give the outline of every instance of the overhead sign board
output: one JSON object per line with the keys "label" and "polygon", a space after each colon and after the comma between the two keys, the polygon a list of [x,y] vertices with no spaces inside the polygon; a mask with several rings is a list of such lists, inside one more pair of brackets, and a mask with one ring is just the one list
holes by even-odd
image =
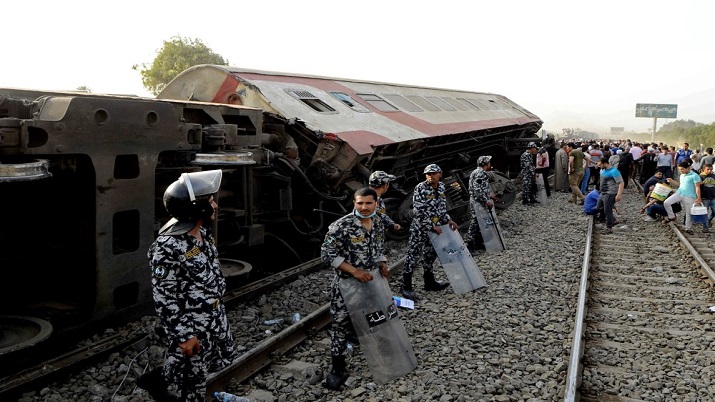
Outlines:
{"label": "overhead sign board", "polygon": [[638,103],[636,106],[636,113],[635,117],[644,117],[667,118],[677,118],[677,104],[644,104]]}

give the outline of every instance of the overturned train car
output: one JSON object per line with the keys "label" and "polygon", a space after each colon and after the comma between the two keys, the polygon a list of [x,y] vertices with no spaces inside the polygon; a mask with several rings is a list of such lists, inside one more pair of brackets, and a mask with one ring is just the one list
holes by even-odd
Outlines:
{"label": "overturned train car", "polygon": [[[218,196],[221,203],[218,244],[228,265],[250,267],[249,261],[228,259],[239,246],[261,248],[267,235],[255,221],[260,219],[254,201],[253,171],[270,166],[268,151],[261,148],[262,111],[250,107],[168,101],[131,97],[37,91],[0,88],[0,265],[5,273],[0,288],[0,317],[35,317],[51,324],[51,328],[73,329],[121,316],[127,319],[151,310],[151,286],[146,253],[161,226],[170,219],[162,204],[163,192],[181,173],[209,169],[223,169],[223,187]],[[16,319],[0,319],[0,338],[14,331]],[[20,346],[2,342],[0,354],[12,352]]]}
{"label": "overturned train car", "polygon": [[[406,228],[412,217],[411,191],[418,182],[424,180],[423,168],[430,163],[438,163],[445,173],[443,178],[449,189],[448,206],[452,215],[463,221],[468,215],[468,178],[479,156],[487,154],[493,155],[492,187],[500,199],[496,206],[502,210],[514,202],[517,191],[509,180],[519,172],[519,157],[528,142],[534,140],[543,123],[537,116],[502,95],[395,84],[244,69],[217,65],[199,65],[186,70],[165,87],[158,97],[162,99],[195,100],[214,103],[248,105],[264,110],[264,133],[275,138],[286,155],[292,155],[311,183],[310,196],[321,201],[322,208],[343,214],[345,203],[333,202],[349,196],[352,190],[366,185],[370,171],[384,170],[398,177],[385,197],[389,213]],[[393,237],[407,236],[405,230],[400,233],[388,233]],[[293,203],[304,201],[293,195]]]}
{"label": "overturned train car", "polygon": [[184,172],[221,168],[224,172],[216,234],[222,265],[264,275],[316,258],[328,224],[351,209],[352,191],[366,185],[370,171],[384,170],[398,177],[386,198],[391,215],[406,228],[411,218],[411,189],[424,178],[422,171],[427,164],[439,163],[449,190],[448,206],[457,219],[468,217],[468,177],[479,155],[490,154],[500,172],[494,173],[492,187],[502,198],[501,209],[513,203],[516,191],[509,179],[509,172],[518,170],[518,156],[542,125],[541,119],[501,95],[237,69],[231,67],[204,65],[186,70],[166,87],[156,99],[134,97],[0,88],[0,264],[6,273],[0,289],[0,316],[23,316],[43,318],[56,328],[70,328],[121,316],[128,318],[151,310],[151,291],[146,252],[161,226],[169,219],[161,203],[163,191]]}

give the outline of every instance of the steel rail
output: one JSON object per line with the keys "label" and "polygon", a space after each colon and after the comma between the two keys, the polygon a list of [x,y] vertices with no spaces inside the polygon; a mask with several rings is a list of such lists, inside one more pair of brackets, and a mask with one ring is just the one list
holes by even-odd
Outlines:
{"label": "steel rail", "polygon": [[576,317],[572,342],[571,357],[569,362],[566,380],[566,388],[564,398],[564,402],[576,402],[577,391],[581,378],[579,374],[581,370],[581,359],[583,355],[583,338],[585,329],[584,320],[587,311],[586,306],[590,260],[592,237],[595,218],[591,218],[589,222],[583,261]]}
{"label": "steel rail", "polygon": [[[329,311],[330,303],[326,303],[302,319],[275,335],[266,339],[253,348],[242,355],[230,366],[209,376],[207,380],[207,389],[206,400],[212,400],[214,391],[223,391],[230,384],[236,385],[242,383],[261,370],[271,364],[290,350],[330,324],[332,318]],[[391,274],[404,265],[405,256],[389,265],[389,270]]]}
{"label": "steel rail", "polygon": [[115,352],[128,348],[146,339],[147,334],[124,331],[87,346],[82,347],[55,358],[42,363],[0,380],[0,400],[4,400],[8,396],[20,392],[25,389],[36,388],[69,374],[110,355]]}
{"label": "steel rail", "polygon": [[688,250],[693,258],[699,263],[701,267],[706,273],[710,280],[715,282],[715,273],[706,261],[702,257],[689,240],[684,236],[673,222],[668,222],[669,225],[681,242]]}

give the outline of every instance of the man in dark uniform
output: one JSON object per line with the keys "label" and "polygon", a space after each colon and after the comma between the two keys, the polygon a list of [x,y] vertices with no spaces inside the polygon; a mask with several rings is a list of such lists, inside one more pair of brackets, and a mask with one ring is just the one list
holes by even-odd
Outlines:
{"label": "man in dark uniform", "polygon": [[527,146],[527,150],[523,152],[520,158],[522,181],[522,203],[525,205],[530,205],[538,202],[535,198],[533,191],[535,188],[535,170],[536,170],[533,156],[537,151],[538,148],[535,142],[529,142]]}
{"label": "man in dark uniform", "polygon": [[471,220],[465,239],[465,243],[470,251],[474,251],[477,249],[484,249],[483,239],[480,230],[477,217],[477,212],[473,206],[478,203],[488,210],[493,206],[495,197],[490,184],[490,179],[487,173],[491,168],[491,156],[485,155],[479,157],[477,160],[478,167],[471,172],[470,176],[469,185]]}
{"label": "man in dark uniform", "polygon": [[388,215],[383,197],[388,190],[391,182],[396,180],[396,176],[387,173],[383,171],[374,171],[369,178],[369,187],[375,190],[378,196],[376,209],[378,214],[382,219],[386,228],[387,229],[391,229],[398,232],[402,227],[397,223]]}
{"label": "man in dark uniform", "polygon": [[159,236],[149,249],[148,256],[152,274],[153,296],[155,308],[170,342],[168,353],[163,368],[158,368],[140,377],[136,384],[145,389],[158,401],[179,400],[166,389],[169,383],[177,384],[182,393],[181,401],[205,401],[206,379],[209,371],[217,371],[231,364],[234,358],[234,339],[230,330],[222,299],[226,286],[220,267],[217,251],[211,231],[203,224],[210,224],[214,218],[217,205],[214,196],[219,191],[222,175],[221,169],[183,174],[166,189],[163,200],[166,208],[173,218],[159,230]]}
{"label": "man in dark uniform", "polygon": [[413,207],[414,217],[410,227],[407,256],[404,263],[403,274],[403,286],[402,295],[414,301],[416,297],[412,285],[412,277],[415,268],[422,259],[424,270],[424,289],[428,291],[441,291],[450,285],[436,281],[433,270],[433,264],[437,257],[429,237],[429,232],[433,231],[441,235],[442,230],[440,225],[448,224],[452,230],[456,230],[458,226],[451,218],[447,212],[446,199],[446,187],[440,180],[442,176],[442,169],[437,164],[430,164],[424,170],[426,180],[417,184],[414,189],[413,196]]}
{"label": "man in dark uniform", "polygon": [[331,352],[332,368],[326,380],[326,387],[337,390],[347,380],[345,356],[348,335],[353,329],[349,314],[340,290],[340,281],[352,277],[363,283],[374,279],[369,271],[379,266],[381,277],[386,278],[388,274],[387,259],[385,253],[383,220],[376,215],[377,194],[372,188],[364,188],[357,191],[354,196],[354,208],[353,212],[338,219],[330,225],[321,248],[321,260],[335,269],[336,274],[331,286],[331,301],[330,310],[332,317]]}

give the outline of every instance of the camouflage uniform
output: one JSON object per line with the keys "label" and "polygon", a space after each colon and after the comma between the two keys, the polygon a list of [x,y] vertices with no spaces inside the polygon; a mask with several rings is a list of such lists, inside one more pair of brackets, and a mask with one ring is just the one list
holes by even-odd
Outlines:
{"label": "camouflage uniform", "polygon": [[[163,377],[170,382],[179,384],[179,389],[188,389],[188,396],[181,395],[188,401],[205,401],[206,378],[209,371],[216,371],[229,365],[234,359],[234,341],[221,299],[226,289],[225,281],[220,269],[217,250],[212,236],[208,233],[206,228],[200,227],[203,245],[192,235],[187,233],[174,236],[159,236],[149,249],[148,255],[152,272],[153,297],[156,310],[171,343],[170,349],[163,368]],[[191,365],[187,373],[188,384],[181,384],[185,373],[184,357],[178,344],[186,341],[195,335],[200,341],[201,351],[190,358]]]}
{"label": "camouflage uniform", "polygon": [[536,196],[532,194],[532,186],[535,181],[535,168],[533,155],[528,150],[521,154],[520,160],[522,171],[522,200],[531,200]]}
{"label": "camouflage uniform", "polygon": [[393,228],[395,224],[394,220],[388,216],[383,198],[378,198],[377,203],[376,210],[377,214],[382,220],[385,228]]}
{"label": "camouflage uniform", "polygon": [[372,230],[368,231],[364,228],[359,218],[351,213],[337,220],[330,225],[321,248],[321,260],[335,269],[336,274],[331,286],[331,303],[330,310],[332,317],[331,356],[343,356],[347,346],[347,333],[352,330],[352,324],[346,306],[339,288],[340,280],[353,277],[337,268],[344,260],[357,269],[370,270],[377,268],[380,261],[387,261],[385,253],[384,236],[385,230],[382,220],[377,216],[372,218]]}
{"label": "camouflage uniform", "polygon": [[490,195],[492,191],[490,184],[490,178],[486,171],[480,166],[474,169],[470,175],[469,185],[470,203],[471,219],[469,228],[466,236],[465,243],[475,243],[471,246],[475,247],[482,242],[482,238],[477,218],[477,212],[474,206],[477,203],[481,204],[486,210],[486,202],[490,200]]}
{"label": "camouflage uniform", "polygon": [[[395,180],[396,180],[396,176],[387,173],[383,171],[375,171],[370,175],[369,180],[369,186],[375,189]],[[381,196],[377,200],[376,210],[377,214],[381,217],[386,228],[393,228],[395,224],[394,220],[388,216],[385,204]]]}
{"label": "camouflage uniform", "polygon": [[429,233],[435,226],[445,224],[452,220],[447,212],[446,199],[446,188],[443,182],[439,182],[437,188],[432,188],[426,180],[415,186],[413,197],[413,204],[414,218],[410,226],[410,233],[407,256],[404,263],[403,274],[412,274],[417,264],[422,260],[425,272],[432,273],[433,269],[432,265],[437,257],[436,252],[430,242]]}

